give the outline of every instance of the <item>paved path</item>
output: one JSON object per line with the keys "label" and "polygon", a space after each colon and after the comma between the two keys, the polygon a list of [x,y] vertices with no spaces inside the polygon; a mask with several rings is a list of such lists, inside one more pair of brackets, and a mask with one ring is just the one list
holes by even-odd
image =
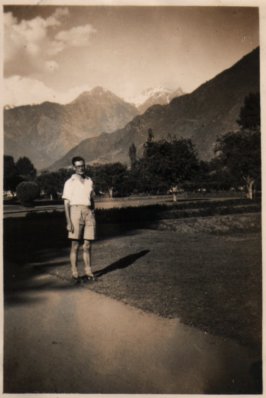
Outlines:
{"label": "paved path", "polygon": [[244,348],[231,341],[216,337],[183,325],[176,319],[170,320],[146,313],[91,291],[83,287],[70,286],[69,281],[63,280],[53,275],[43,274],[35,277],[35,283],[31,289],[27,288],[27,297],[16,303],[6,305],[5,316],[4,364],[5,366],[4,391],[10,393],[162,393],[210,393],[232,391],[241,389],[248,392],[253,383],[250,371],[250,366],[254,360]]}

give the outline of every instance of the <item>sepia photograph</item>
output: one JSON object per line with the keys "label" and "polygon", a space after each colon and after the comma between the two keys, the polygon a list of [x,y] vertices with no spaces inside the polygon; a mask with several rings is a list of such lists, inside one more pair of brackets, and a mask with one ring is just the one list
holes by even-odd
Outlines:
{"label": "sepia photograph", "polygon": [[62,1],[2,2],[2,63],[3,209],[2,230],[3,327],[2,394],[263,394],[262,307],[262,255],[261,56],[262,13],[258,3],[237,2],[185,4],[180,2],[136,2],[116,1],[71,3]]}

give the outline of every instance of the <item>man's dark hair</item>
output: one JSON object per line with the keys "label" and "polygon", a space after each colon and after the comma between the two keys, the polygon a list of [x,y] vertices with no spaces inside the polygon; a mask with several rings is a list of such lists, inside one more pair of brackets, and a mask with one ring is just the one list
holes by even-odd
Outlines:
{"label": "man's dark hair", "polygon": [[79,161],[83,161],[85,165],[85,161],[84,158],[83,158],[79,156],[76,156],[72,158],[72,165],[75,166],[75,162]]}

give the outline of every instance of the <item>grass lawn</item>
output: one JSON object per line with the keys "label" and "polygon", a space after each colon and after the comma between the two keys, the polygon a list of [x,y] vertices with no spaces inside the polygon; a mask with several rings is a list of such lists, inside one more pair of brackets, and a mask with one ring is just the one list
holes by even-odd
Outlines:
{"label": "grass lawn", "polygon": [[[106,294],[147,311],[153,312],[165,317],[178,317],[183,322],[211,333],[226,337],[230,337],[245,345],[258,349],[261,344],[261,275],[260,252],[260,238],[258,234],[254,233],[247,234],[237,233],[220,236],[203,233],[193,235],[175,231],[140,230],[105,242],[97,242],[94,247],[93,257],[94,261],[94,271],[101,270],[98,282],[89,287],[95,291]],[[108,260],[104,257],[110,248]]]}
{"label": "grass lawn", "polygon": [[[99,236],[93,247],[93,270],[99,277],[98,281],[85,287],[164,317],[178,317],[183,322],[210,333],[233,339],[260,352],[261,346],[262,288],[260,214],[256,208],[247,213],[246,203],[234,203],[200,206],[166,207],[140,208],[98,212],[97,216]],[[47,256],[42,258],[42,253],[48,249],[53,253],[48,260],[53,261],[55,257],[64,254],[65,262],[42,270],[70,280],[70,272],[67,255],[69,244],[66,238],[64,215],[56,214],[42,214],[19,219],[6,219],[4,225],[5,293],[11,298],[14,278],[20,278],[27,264],[42,261],[47,262]]]}

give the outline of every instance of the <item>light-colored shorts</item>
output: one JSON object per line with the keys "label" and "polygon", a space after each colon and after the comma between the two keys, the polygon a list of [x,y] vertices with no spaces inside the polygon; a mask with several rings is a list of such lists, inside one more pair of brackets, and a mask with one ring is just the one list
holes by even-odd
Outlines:
{"label": "light-colored shorts", "polygon": [[94,213],[92,211],[88,206],[76,205],[71,205],[70,208],[70,217],[75,231],[68,233],[68,239],[74,239],[81,240],[79,239],[94,240],[95,238],[95,233],[96,225]]}

